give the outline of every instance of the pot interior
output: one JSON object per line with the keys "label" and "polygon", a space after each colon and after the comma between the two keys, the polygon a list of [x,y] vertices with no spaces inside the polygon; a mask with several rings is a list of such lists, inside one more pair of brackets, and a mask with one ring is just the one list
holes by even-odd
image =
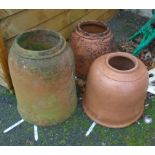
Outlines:
{"label": "pot interior", "polygon": [[81,25],[80,28],[84,31],[88,33],[102,33],[106,31],[107,31],[107,27],[106,26],[102,24],[101,26],[101,24],[93,23],[85,23]]}
{"label": "pot interior", "polygon": [[20,35],[17,39],[17,44],[21,47],[28,50],[38,51],[51,49],[52,48],[58,43],[59,39],[59,37],[55,35],[57,34],[52,33],[52,31],[44,30],[36,30],[32,31],[26,32]]}
{"label": "pot interior", "polygon": [[120,56],[116,56],[111,58],[110,58],[108,62],[111,67],[118,70],[123,70],[124,71],[129,70],[135,67],[135,63],[130,59],[126,57]]}

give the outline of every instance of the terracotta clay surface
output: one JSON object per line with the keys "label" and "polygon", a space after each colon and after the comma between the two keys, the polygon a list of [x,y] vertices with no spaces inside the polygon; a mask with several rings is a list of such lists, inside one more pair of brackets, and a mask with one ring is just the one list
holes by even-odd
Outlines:
{"label": "terracotta clay surface", "polygon": [[74,30],[71,37],[71,46],[73,51],[75,55],[76,71],[77,75],[86,77],[87,74],[89,70],[89,68],[93,61],[98,57],[104,54],[112,51],[113,43],[113,35],[109,28],[102,22],[100,21],[93,20],[89,21],[84,21],[78,24],[76,28]]}
{"label": "terracotta clay surface", "polygon": [[115,52],[117,53],[112,53],[102,56],[95,60],[90,69],[87,79],[86,90],[83,107],[87,115],[93,120],[101,125],[114,128],[118,128],[125,127],[131,124],[139,119],[143,113],[144,109],[144,102],[146,95],[148,84],[148,75],[147,70],[145,66],[139,59],[135,57],[130,54],[121,52]]}
{"label": "terracotta clay surface", "polygon": [[71,50],[62,36],[55,32],[50,30],[40,29],[36,30],[32,30],[24,33],[18,36],[15,40],[11,48],[9,55],[9,67],[11,76],[13,83],[18,104],[17,105],[18,110],[22,118],[28,122],[39,125],[44,126],[55,124],[63,121],[71,115],[75,109],[77,102],[76,91],[74,77],[74,59],[73,54]]}

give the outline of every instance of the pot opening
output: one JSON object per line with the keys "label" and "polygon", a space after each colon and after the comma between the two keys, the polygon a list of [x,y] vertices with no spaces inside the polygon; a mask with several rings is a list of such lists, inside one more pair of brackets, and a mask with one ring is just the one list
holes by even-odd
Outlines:
{"label": "pot opening", "polygon": [[118,70],[123,70],[124,71],[129,70],[135,67],[135,63],[130,59],[126,57],[120,56],[116,56],[111,58],[110,58],[108,62],[110,66]]}
{"label": "pot opening", "polygon": [[25,49],[29,50],[38,51],[47,50],[52,48],[58,43],[59,39],[60,38],[51,32],[47,30],[33,30],[35,31],[26,32],[20,35],[17,40],[18,45]]}
{"label": "pot opening", "polygon": [[102,25],[95,23],[97,24],[93,23],[85,23],[81,25],[80,28],[84,31],[88,33],[102,33],[106,31],[107,31],[107,27],[106,26],[102,24]]}

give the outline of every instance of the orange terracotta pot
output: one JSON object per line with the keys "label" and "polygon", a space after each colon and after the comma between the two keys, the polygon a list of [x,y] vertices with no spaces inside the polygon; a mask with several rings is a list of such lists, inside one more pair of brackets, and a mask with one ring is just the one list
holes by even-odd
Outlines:
{"label": "orange terracotta pot", "polygon": [[71,37],[71,46],[75,56],[76,70],[77,75],[86,77],[90,66],[95,59],[104,54],[112,51],[113,45],[113,35],[107,25],[100,21],[92,20],[88,20],[90,21],[86,21],[80,22],[74,30]]}
{"label": "orange terracotta pot", "polygon": [[77,103],[76,90],[74,76],[74,59],[73,54],[70,48],[63,37],[58,33],[54,31],[46,29],[35,29],[23,33],[17,36],[10,50],[9,57],[9,65],[10,73],[15,91],[16,96],[17,100],[17,107],[18,111],[23,119],[28,122],[34,124],[42,126],[47,126],[56,124],[62,122],[68,118],[74,111],[76,107]]}
{"label": "orange terracotta pot", "polygon": [[118,128],[125,127],[131,124],[139,119],[143,113],[144,109],[144,102],[146,95],[148,84],[148,75],[147,70],[145,66],[139,59],[135,57],[130,54],[121,52],[115,52],[117,53],[112,53],[102,56],[95,60],[90,69],[88,76],[85,95],[84,102],[83,106],[86,113],[90,118],[101,125],[114,128]]}

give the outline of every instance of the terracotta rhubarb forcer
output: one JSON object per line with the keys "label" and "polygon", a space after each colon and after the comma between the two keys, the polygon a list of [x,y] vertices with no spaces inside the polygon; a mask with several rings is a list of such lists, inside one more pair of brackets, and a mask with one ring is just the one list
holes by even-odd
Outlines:
{"label": "terracotta rhubarb forcer", "polygon": [[108,29],[107,25],[100,21],[92,20],[88,21],[86,21],[80,22],[74,30],[71,37],[71,46],[73,51],[75,55],[76,71],[77,75],[80,76],[86,77],[87,74],[90,66],[95,59],[100,56],[104,54],[112,51],[113,43],[113,35],[109,28]]}
{"label": "terracotta rhubarb forcer", "polygon": [[42,29],[37,29],[35,30],[31,30],[19,35],[15,40],[11,48],[9,55],[9,67],[11,76],[17,99],[18,104],[18,110],[22,118],[28,122],[39,125],[44,126],[55,124],[63,121],[71,115],[75,109],[77,102],[76,91],[74,77],[74,59],[73,54],[71,50],[62,36],[56,32],[50,30]]}
{"label": "terracotta rhubarb forcer", "polygon": [[83,107],[86,113],[90,118],[101,125],[114,128],[118,128],[125,127],[131,124],[139,119],[143,113],[144,109],[144,102],[146,95],[148,84],[148,75],[147,70],[144,64],[138,59],[130,54],[121,52],[117,52],[115,53],[107,54],[96,59],[92,65],[89,72],[86,86],[86,90]]}

